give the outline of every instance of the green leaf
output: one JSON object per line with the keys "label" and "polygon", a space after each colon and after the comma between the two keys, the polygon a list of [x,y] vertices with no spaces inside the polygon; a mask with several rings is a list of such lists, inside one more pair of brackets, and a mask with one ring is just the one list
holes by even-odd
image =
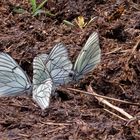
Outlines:
{"label": "green leaf", "polygon": [[69,26],[75,26],[72,22],[65,20],[63,20],[63,23]]}
{"label": "green leaf", "polygon": [[34,16],[39,15],[37,14],[45,13],[45,10],[40,10],[42,9],[35,11],[33,15]]}
{"label": "green leaf", "polygon": [[30,2],[32,6],[32,12],[34,13],[35,12],[37,7],[36,2],[36,0],[30,0]]}
{"label": "green leaf", "polygon": [[16,8],[16,6],[13,10],[14,14],[15,13],[21,14],[25,12],[25,10],[21,8]]}
{"label": "green leaf", "polygon": [[55,16],[55,14],[53,14],[49,11],[43,10],[41,9],[37,11],[32,15],[35,16],[42,13],[50,16]]}

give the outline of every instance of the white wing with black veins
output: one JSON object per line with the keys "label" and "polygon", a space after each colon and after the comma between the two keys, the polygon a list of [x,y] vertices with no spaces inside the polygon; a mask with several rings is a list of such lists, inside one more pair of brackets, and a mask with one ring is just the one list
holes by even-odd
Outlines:
{"label": "white wing with black veins", "polygon": [[98,33],[94,32],[93,32],[88,39],[85,45],[80,52],[78,56],[74,65],[74,68],[73,68],[75,75],[75,80],[79,80],[80,79],[86,74],[94,69],[96,65],[100,62],[101,58],[101,52],[99,44],[99,40]]}
{"label": "white wing with black veins", "polygon": [[20,95],[26,92],[30,92],[31,90],[31,83],[28,76],[26,74],[23,70],[16,62],[12,57],[5,53],[1,52],[0,53],[0,94],[1,98],[3,95],[4,97],[7,96],[15,96]]}

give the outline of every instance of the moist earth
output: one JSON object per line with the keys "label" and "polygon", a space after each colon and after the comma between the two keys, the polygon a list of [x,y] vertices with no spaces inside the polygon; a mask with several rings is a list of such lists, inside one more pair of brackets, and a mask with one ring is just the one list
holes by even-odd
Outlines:
{"label": "moist earth", "polygon": [[[140,103],[140,2],[137,0],[85,0],[76,0],[48,0],[47,4],[43,8],[53,14],[42,14],[35,16],[32,15],[32,10],[29,1],[5,0],[0,0],[0,51],[5,52],[11,55],[27,73],[32,80],[32,63],[33,59],[37,54],[44,53],[49,53],[56,43],[63,42],[66,46],[68,50],[70,60],[74,63],[80,51],[90,34],[95,31],[99,32],[100,45],[102,53],[102,58],[101,62],[94,70],[94,71],[88,74],[79,82],[75,84],[71,84],[61,87],[57,90],[58,96],[51,99],[50,107],[44,111],[41,110],[32,99],[32,97],[24,95],[17,97],[0,98],[0,140],[19,140],[23,139],[40,140],[119,140],[140,140],[140,126],[138,123],[137,119],[128,122],[128,119],[99,102],[91,95],[74,92],[67,89],[69,87],[86,91],[86,87],[90,84],[96,93],[102,95],[135,103]],[[140,116],[140,106],[136,106],[118,102],[110,101],[113,104],[123,109],[128,113],[136,118]],[[76,23],[75,19],[80,16],[84,16],[85,22],[89,22],[91,18],[93,18],[92,22],[81,29]],[[63,20],[68,21],[76,25],[75,26],[67,25]],[[117,114],[113,115],[106,111],[106,109]],[[117,115],[125,118],[126,120],[117,117]]]}

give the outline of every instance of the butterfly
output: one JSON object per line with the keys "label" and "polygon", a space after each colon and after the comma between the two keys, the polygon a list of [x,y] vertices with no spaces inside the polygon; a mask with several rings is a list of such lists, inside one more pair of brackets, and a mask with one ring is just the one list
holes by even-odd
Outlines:
{"label": "butterfly", "polygon": [[0,55],[0,97],[11,96],[17,96],[27,92],[31,94],[32,93],[33,98],[37,103],[43,110],[47,108],[49,105],[51,95],[54,90],[55,92],[55,87],[67,83],[69,79],[69,71],[71,71],[72,66],[71,62],[68,58],[68,54],[66,49],[63,44],[59,43],[52,50],[49,55],[45,54],[38,55],[38,56],[34,58],[33,63],[33,83],[32,83],[27,75],[24,71],[17,63],[12,57],[5,53],[1,52]]}
{"label": "butterfly", "polygon": [[43,110],[49,107],[51,94],[52,94],[53,86],[52,80],[49,78],[47,80],[42,83],[38,85],[38,86],[33,89],[33,99],[41,108]]}
{"label": "butterfly", "polygon": [[72,70],[72,64],[68,57],[68,52],[66,48],[63,43],[59,43],[54,46],[54,47],[51,51],[49,55],[46,54],[42,54],[38,56],[43,60],[44,66],[45,64],[46,69],[50,75],[52,80],[53,80],[53,82],[56,86],[65,84],[69,83],[69,74]]}
{"label": "butterfly", "polygon": [[[55,46],[51,51],[49,55],[45,54],[41,54],[34,58],[33,63],[33,84],[34,82],[33,91],[33,98],[40,106],[43,109],[48,107],[51,94],[54,93],[56,87],[60,85],[67,84],[69,81],[69,73],[70,73],[72,68],[72,64],[70,60],[68,58],[68,54],[67,50],[63,44],[61,43],[60,43],[56,45]],[[39,84],[43,81],[44,81],[46,85],[47,83],[50,90],[49,91],[46,87],[47,93],[43,92],[41,94],[40,90],[43,85],[42,83],[41,85]]]}
{"label": "butterfly", "polygon": [[30,92],[32,87],[31,84],[31,82],[29,78],[25,72],[23,70],[12,57],[5,53],[1,52],[0,53],[0,94],[1,98],[3,96],[11,96],[20,95],[26,92]]}
{"label": "butterfly", "polygon": [[71,73],[71,77],[72,77],[74,81],[77,81],[81,79],[86,74],[93,70],[97,64],[101,61],[101,50],[99,44],[99,39],[98,34],[97,32],[93,32],[89,37],[84,46],[80,52],[77,58],[73,67],[73,73]]}

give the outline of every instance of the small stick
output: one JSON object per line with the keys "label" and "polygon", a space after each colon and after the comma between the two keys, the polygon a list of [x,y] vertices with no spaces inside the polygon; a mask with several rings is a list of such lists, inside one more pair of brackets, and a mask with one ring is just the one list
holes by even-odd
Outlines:
{"label": "small stick", "polygon": [[[100,97],[95,96],[96,99],[100,102],[104,104],[117,111],[126,117],[130,120],[132,120],[134,117],[129,114],[123,110],[123,109],[116,106],[112,104],[106,100]],[[94,92],[91,86],[88,86],[87,90],[90,92],[95,93],[93,94],[98,94]],[[140,125],[140,120],[138,120],[138,124]]]}
{"label": "small stick", "polygon": [[129,121],[128,120],[118,115],[113,112],[109,111],[108,109],[104,109],[104,110],[113,115],[125,121]]}
{"label": "small stick", "polygon": [[26,134],[18,133],[19,136],[21,136],[29,138],[30,136]]}
{"label": "small stick", "polygon": [[47,133],[49,133],[56,132],[56,131],[64,129],[66,126],[59,126],[58,128],[47,131]]}
{"label": "small stick", "polygon": [[137,116],[133,118],[128,121],[126,125],[127,127],[131,122],[135,121],[139,121],[140,120],[140,116]]}
{"label": "small stick", "polygon": [[[110,107],[110,108],[114,108],[112,109],[116,110],[125,116],[129,119],[132,119],[134,117],[132,116],[123,110],[123,109],[116,106],[112,104],[106,100],[101,97],[95,97],[98,101]],[[87,90],[93,93],[94,93],[94,92],[91,86],[90,87],[89,85]],[[96,94],[97,94],[97,93],[96,92]]]}
{"label": "small stick", "polygon": [[134,54],[136,50],[140,43],[140,38],[136,43],[136,44],[133,48],[131,54],[128,59],[127,62],[128,63]]}
{"label": "small stick", "polygon": [[67,123],[59,123],[47,122],[42,122],[40,123],[48,125],[61,126],[69,126],[73,124]]}
{"label": "small stick", "polygon": [[92,95],[96,97],[101,97],[101,98],[115,101],[127,104],[131,105],[140,106],[140,104],[138,103],[134,103],[126,101],[125,101],[118,99],[113,98],[101,95],[96,94],[98,93],[92,92],[88,92],[76,89],[70,88],[66,88],[69,90],[81,93],[86,94]]}
{"label": "small stick", "polygon": [[120,50],[121,50],[121,46],[120,48],[117,48],[111,51],[112,52],[105,53],[105,55],[109,55],[110,54],[115,53]]}

